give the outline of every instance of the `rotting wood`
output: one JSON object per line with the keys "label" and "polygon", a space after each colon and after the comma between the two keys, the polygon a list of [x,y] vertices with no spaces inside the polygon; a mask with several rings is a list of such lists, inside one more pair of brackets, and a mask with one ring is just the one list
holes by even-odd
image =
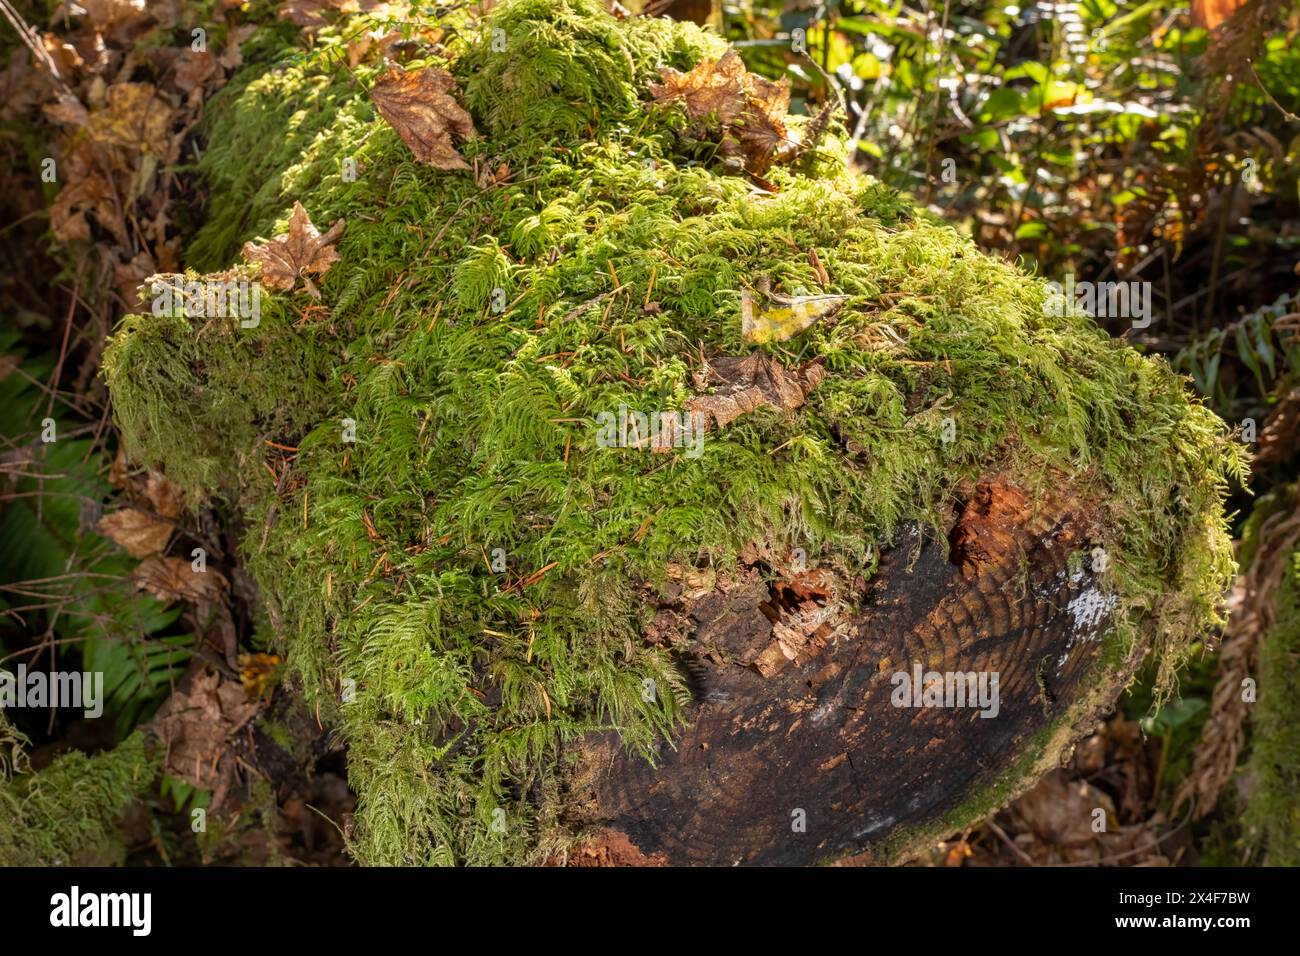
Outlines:
{"label": "rotting wood", "polygon": [[[894,842],[898,834],[931,821],[1006,773],[1040,732],[1088,691],[1108,616],[1080,610],[1106,604],[1095,572],[1076,558],[1097,543],[1088,510],[1068,495],[1038,501],[1012,485],[986,483],[976,488],[950,532],[952,552],[914,526],[883,558],[873,581],[829,585],[830,573],[813,571],[770,587],[755,572],[662,611],[690,629],[693,676],[701,692],[690,712],[691,726],[671,745],[660,746],[655,766],[621,749],[612,733],[583,741],[569,788],[581,822],[599,831],[583,845],[581,860],[638,865],[642,857],[672,864],[812,864],[865,853]],[[998,674],[995,719],[984,719],[977,708],[893,706],[896,673],[910,673],[917,664],[926,671]],[[1123,676],[1106,677],[1118,692]]]}

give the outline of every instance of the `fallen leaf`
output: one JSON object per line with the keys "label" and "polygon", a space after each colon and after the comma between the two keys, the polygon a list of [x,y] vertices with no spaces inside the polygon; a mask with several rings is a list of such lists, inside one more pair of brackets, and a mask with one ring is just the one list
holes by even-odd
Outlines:
{"label": "fallen leaf", "polygon": [[110,231],[120,244],[126,245],[128,240],[110,184],[99,174],[91,174],[74,179],[59,192],[50,208],[50,218],[53,234],[59,242],[85,241],[91,238],[89,222],[86,217],[88,213],[103,227]]}
{"label": "fallen leaf", "polygon": [[0,73],[0,120],[8,120],[18,117],[25,117],[34,106],[46,99],[48,92],[48,80],[31,67],[30,59],[15,52],[8,55],[8,63]]}
{"label": "fallen leaf", "polygon": [[147,30],[159,17],[148,11],[146,0],[77,0],[77,4],[70,4],[72,15],[85,14],[90,25],[103,34],[110,35],[122,44],[129,38]]}
{"label": "fallen leaf", "polygon": [[310,29],[316,29],[327,24],[327,13],[338,9],[338,4],[327,0],[290,0],[279,4],[278,19],[287,20],[300,27]]}
{"label": "fallen leaf", "polygon": [[59,124],[77,127],[82,127],[87,125],[89,121],[89,113],[79,99],[68,93],[60,93],[55,101],[44,104],[42,109],[46,116]]}
{"label": "fallen leaf", "polygon": [[372,50],[384,57],[395,60],[398,58],[396,48],[405,44],[413,47],[417,45],[414,41],[410,41],[404,32],[396,29],[385,31],[381,29],[376,29],[361,34],[348,43],[347,50],[349,65],[355,67],[365,60]]}
{"label": "fallen leaf", "polygon": [[166,700],[153,718],[152,728],[162,746],[164,772],[196,788],[215,791],[210,809],[217,807],[229,786],[233,769],[229,754],[234,737],[260,710],[258,701],[250,701],[240,683],[224,680],[217,672],[205,670],[189,675]]}
{"label": "fallen leaf", "polygon": [[291,291],[301,275],[308,292],[318,300],[320,295],[307,273],[322,274],[340,257],[332,245],[343,232],[344,220],[336,220],[325,235],[321,235],[309,219],[301,203],[296,201],[290,219],[288,233],[261,245],[248,241],[243,248],[243,255],[251,264],[261,264],[261,278],[270,288]]}
{"label": "fallen leaf", "polygon": [[[217,72],[218,66],[217,58],[210,52],[198,52],[185,47],[175,59],[166,77],[168,88],[191,97],[197,93],[201,99],[203,84]],[[198,99],[193,103],[197,107]]]}
{"label": "fallen leaf", "polygon": [[256,700],[269,696],[269,691],[273,689],[277,672],[282,661],[278,655],[262,653],[246,653],[238,655],[242,683],[248,699]]}
{"label": "fallen leaf", "polygon": [[748,73],[740,57],[733,49],[729,49],[719,61],[703,60],[686,74],[667,67],[662,70],[662,84],[650,84],[649,89],[656,101],[662,102],[674,100],[681,100],[689,117],[696,120],[710,118],[724,124],[734,122],[746,110],[748,90],[746,80]]}
{"label": "fallen leaf", "polygon": [[433,68],[411,71],[392,69],[376,80],[369,93],[381,115],[398,133],[419,162],[444,170],[470,170],[469,166],[457,151],[453,139],[463,141],[476,135],[472,119],[454,98],[455,80],[447,72]]}
{"label": "fallen leaf", "polygon": [[699,388],[716,387],[712,394],[694,396],[685,403],[686,411],[704,416],[704,427],[724,427],[742,415],[766,405],[784,411],[792,411],[805,404],[807,395],[824,380],[825,372],[820,363],[812,362],[793,370],[788,369],[761,352],[755,351],[746,356],[723,356],[710,360],[702,373],[696,373],[696,383]]}
{"label": "fallen leaf", "polygon": [[650,84],[650,92],[657,102],[681,101],[688,117],[695,122],[695,134],[705,136],[714,127],[721,127],[721,152],[726,163],[759,176],[773,164],[792,157],[799,149],[784,124],[790,101],[790,88],[787,80],[775,82],[747,71],[735,49],[729,49],[718,61],[703,60],[686,74],[667,67],[662,70],[662,84]]}
{"label": "fallen leaf", "polygon": [[103,516],[96,526],[99,532],[112,540],[134,557],[142,559],[157,555],[166,549],[172,533],[172,524],[135,508],[125,508]]}
{"label": "fallen leaf", "polygon": [[176,519],[185,509],[184,495],[182,489],[160,472],[151,469],[146,480],[144,493],[155,513],[165,518]]}
{"label": "fallen leaf", "polygon": [[145,559],[131,574],[132,584],[138,589],[147,591],[160,600],[168,603],[179,600],[197,602],[213,600],[226,590],[227,581],[220,571],[210,567],[202,572],[195,571],[189,559],[177,557],[154,556]]}
{"label": "fallen leaf", "polygon": [[1030,829],[1045,841],[1060,846],[1083,846],[1092,842],[1098,835],[1094,828],[1095,810],[1101,809],[1108,821],[1113,821],[1115,814],[1113,802],[1108,795],[1082,780],[1072,780],[1059,770],[1049,774],[1018,800],[1014,807],[1016,812]]}
{"label": "fallen leaf", "polygon": [[757,298],[747,290],[741,292],[742,334],[747,341],[762,344],[786,341],[822,319],[834,316],[848,300],[849,296],[832,294],[787,296],[769,293]]}
{"label": "fallen leaf", "polygon": [[772,596],[762,607],[765,616],[773,622],[770,640],[749,663],[765,678],[770,678],[786,668],[791,661],[805,661],[821,653],[827,645],[848,628],[843,615],[847,608],[838,599],[839,588],[832,574],[822,569],[795,574],[788,580],[776,582],[771,589]]}
{"label": "fallen leaf", "polygon": [[76,47],[70,43],[52,33],[45,33],[42,37],[42,43],[44,48],[58,68],[60,77],[69,82],[75,82],[78,73],[84,65],[84,61]]}
{"label": "fallen leaf", "polygon": [[241,46],[256,31],[256,26],[252,24],[245,24],[232,28],[228,35],[226,44],[219,58],[219,65],[226,70],[232,70],[242,65],[243,61]]}
{"label": "fallen leaf", "polygon": [[171,139],[169,131],[174,111],[168,103],[156,94],[155,86],[148,83],[119,83],[108,88],[106,109],[91,113],[87,126],[92,136],[97,142],[123,146],[166,160],[171,158]]}
{"label": "fallen leaf", "polygon": [[140,296],[141,287],[146,279],[159,271],[156,262],[147,250],[141,250],[128,262],[116,262],[114,266],[118,291],[130,311],[144,306],[146,300]]}

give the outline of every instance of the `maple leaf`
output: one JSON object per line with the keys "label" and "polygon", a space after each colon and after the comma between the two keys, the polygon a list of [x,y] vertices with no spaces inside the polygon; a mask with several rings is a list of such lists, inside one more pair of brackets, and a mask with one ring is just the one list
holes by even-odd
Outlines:
{"label": "maple leaf", "polygon": [[724,124],[735,121],[745,109],[747,101],[746,70],[742,60],[734,50],[729,50],[717,61],[703,60],[685,74],[671,68],[662,69],[663,84],[650,84],[649,88],[656,101],[682,100],[688,117],[694,120],[712,118]]}
{"label": "maple leaf", "polygon": [[724,427],[740,416],[764,405],[790,412],[805,404],[807,395],[825,379],[825,369],[814,361],[791,371],[762,352],[756,351],[744,356],[722,356],[709,361],[702,373],[695,373],[696,384],[698,388],[715,387],[714,394],[694,396],[685,403],[686,411],[704,416],[705,426]]}
{"label": "maple leaf", "polygon": [[317,300],[321,295],[307,273],[322,274],[340,257],[332,245],[343,232],[344,220],[336,220],[325,235],[321,235],[312,223],[300,202],[295,201],[287,234],[273,238],[270,242],[260,245],[248,241],[243,248],[243,255],[250,263],[262,265],[261,278],[271,288],[286,291],[293,289],[299,276],[303,278],[306,289]]}
{"label": "maple leaf", "polygon": [[453,137],[462,141],[475,137],[476,131],[471,117],[453,97],[456,87],[454,78],[445,71],[433,68],[409,71],[393,69],[378,78],[370,90],[371,97],[383,118],[394,128],[411,150],[418,162],[445,170],[470,170],[469,166],[456,150]]}
{"label": "maple leaf", "polygon": [[650,91],[657,102],[681,101],[688,117],[694,121],[696,134],[706,135],[712,126],[721,126],[721,152],[729,164],[759,175],[774,163],[789,158],[797,151],[797,144],[792,141],[784,121],[789,106],[790,92],[788,80],[774,82],[747,71],[739,55],[731,48],[717,61],[703,60],[686,74],[668,67],[662,70],[663,83],[650,85]]}

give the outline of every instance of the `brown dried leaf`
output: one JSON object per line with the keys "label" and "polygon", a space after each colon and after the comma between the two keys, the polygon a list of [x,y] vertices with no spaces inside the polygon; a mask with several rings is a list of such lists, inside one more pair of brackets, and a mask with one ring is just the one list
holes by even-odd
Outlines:
{"label": "brown dried leaf", "polygon": [[344,222],[341,218],[333,223],[327,233],[322,235],[311,222],[300,202],[296,201],[290,219],[288,233],[261,245],[250,242],[245,243],[242,254],[250,263],[261,264],[261,279],[271,288],[289,291],[293,289],[299,276],[303,278],[307,291],[317,300],[321,296],[307,273],[322,274],[340,257],[332,245],[343,232]]}
{"label": "brown dried leaf", "polygon": [[101,29],[111,27],[121,23],[143,18],[146,10],[146,0],[78,0],[78,4],[83,10],[89,22],[93,27]]}
{"label": "brown dried leaf", "polygon": [[289,0],[280,4],[278,14],[278,20],[288,20],[301,28],[316,29],[328,23],[326,13],[338,9],[338,4],[327,0]]}
{"label": "brown dried leaf", "polygon": [[64,3],[61,15],[86,16],[88,25],[97,32],[109,36],[119,45],[126,45],[130,38],[137,36],[151,28],[155,23],[175,18],[166,16],[168,4],[154,4],[158,12],[149,10],[147,0],[79,0],[75,3]]}
{"label": "brown dried leaf", "polygon": [[58,194],[50,209],[52,231],[59,242],[83,241],[91,239],[87,214],[91,214],[100,225],[110,231],[120,244],[126,245],[128,241],[124,225],[116,203],[111,185],[99,174],[91,174],[72,179]]}
{"label": "brown dried leaf", "polygon": [[131,581],[136,588],[147,591],[163,602],[182,600],[196,603],[217,598],[229,585],[222,573],[211,567],[202,572],[195,571],[187,558],[155,556],[146,559],[132,572]]}
{"label": "brown dried leaf", "polygon": [[688,117],[696,122],[696,134],[706,135],[712,126],[721,126],[721,152],[730,165],[741,167],[754,174],[761,174],[774,163],[789,158],[798,150],[785,125],[785,117],[788,112],[790,93],[788,80],[774,82],[747,71],[739,55],[732,48],[718,61],[703,60],[685,75],[669,67],[662,70],[662,84],[650,84],[650,91],[657,102],[681,101]]}
{"label": "brown dried leaf", "polygon": [[58,68],[60,76],[66,81],[74,81],[77,74],[84,65],[83,59],[75,46],[52,33],[45,33],[42,37],[42,43],[44,48]]}
{"label": "brown dried leaf", "polygon": [[1251,466],[1257,470],[1264,466],[1286,461],[1300,449],[1300,389],[1293,389],[1279,401],[1269,414],[1259,435],[1257,450]]}
{"label": "brown dried leaf", "polygon": [[232,70],[242,65],[243,61],[241,46],[256,31],[256,26],[252,24],[245,24],[232,28],[228,35],[226,44],[222,51],[218,62],[223,69]]}
{"label": "brown dried leaf", "polygon": [[397,3],[388,3],[383,0],[289,0],[280,3],[278,18],[282,20],[288,20],[307,31],[313,31],[327,24],[330,19],[328,15],[333,12],[349,14],[372,12],[376,12],[377,16],[387,13],[397,16],[409,15],[410,9],[408,5]]}
{"label": "brown dried leaf", "polygon": [[469,170],[469,166],[456,150],[453,138],[463,141],[476,135],[472,119],[454,98],[455,81],[447,72],[433,68],[412,71],[391,70],[377,79],[369,92],[381,115],[398,133],[419,162],[444,170]]}
{"label": "brown dried leaf", "polygon": [[185,509],[184,495],[181,488],[157,470],[150,470],[145,485],[144,494],[155,512],[165,518],[176,520]]}
{"label": "brown dried leaf", "polygon": [[348,43],[347,50],[349,65],[355,67],[365,60],[372,50],[385,57],[396,59],[396,48],[408,42],[404,31],[393,29],[386,32],[380,28],[360,34]]}
{"label": "brown dried leaf", "polygon": [[42,109],[46,116],[55,122],[64,125],[79,127],[85,126],[89,121],[89,113],[79,99],[68,93],[60,93],[55,101],[43,104]]}
{"label": "brown dried leaf", "polygon": [[672,68],[662,69],[662,84],[650,84],[649,89],[656,101],[681,100],[689,117],[695,120],[711,118],[725,125],[738,119],[746,108],[748,96],[746,81],[748,74],[740,57],[734,49],[730,49],[717,61],[703,60],[689,72],[684,74]]}
{"label": "brown dried leaf", "polygon": [[1113,821],[1115,816],[1114,803],[1108,795],[1082,780],[1072,780],[1058,770],[1049,774],[1018,800],[1014,806],[1015,811],[1028,827],[1042,839],[1057,846],[1072,847],[1084,846],[1092,842],[1098,835],[1094,828],[1095,810],[1102,809],[1108,821]]}
{"label": "brown dried leaf", "polygon": [[171,524],[142,511],[132,508],[126,508],[103,516],[96,526],[98,531],[115,542],[135,558],[143,559],[157,555],[166,549],[172,530]]}
{"label": "brown dried leaf", "polygon": [[146,300],[140,294],[145,279],[159,271],[157,264],[147,250],[141,250],[128,262],[118,262],[114,263],[115,277],[119,292],[128,309],[133,310],[144,306]]}
{"label": "brown dried leaf", "polygon": [[185,47],[175,59],[166,77],[167,88],[191,97],[197,92],[201,94],[203,85],[216,74],[218,67],[217,58],[210,52],[198,52]]}
{"label": "brown dried leaf", "polygon": [[25,115],[48,95],[48,82],[31,64],[30,54],[24,49],[14,49],[9,55],[7,64],[0,74],[0,121]]}
{"label": "brown dried leaf", "polygon": [[[248,699],[240,683],[225,680],[215,671],[193,673],[166,700],[153,719],[153,729],[162,745],[165,772],[195,787],[223,794],[229,784],[230,762],[225,759],[235,736],[259,711],[259,703]],[[221,801],[214,795],[213,808]]]}
{"label": "brown dried leaf", "polygon": [[742,415],[764,405],[791,412],[805,404],[807,395],[825,379],[824,367],[814,361],[791,371],[762,352],[755,351],[746,356],[723,356],[709,361],[703,373],[696,373],[696,387],[715,386],[714,394],[694,396],[685,403],[686,410],[704,415],[706,428],[711,426],[724,427]]}

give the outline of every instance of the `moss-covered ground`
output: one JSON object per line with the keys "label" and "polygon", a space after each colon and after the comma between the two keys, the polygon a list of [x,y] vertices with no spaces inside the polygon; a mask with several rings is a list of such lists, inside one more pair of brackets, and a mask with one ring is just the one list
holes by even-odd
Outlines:
{"label": "moss-covered ground", "polygon": [[131,803],[149,790],[157,774],[156,762],[148,755],[143,734],[135,734],[111,750],[91,757],[74,750],[60,757],[39,773],[30,773],[24,762],[10,761],[11,754],[20,754],[19,745],[24,742],[0,713],[0,866],[80,866],[122,864],[126,855],[118,824]]}
{"label": "moss-covered ground", "polygon": [[[667,655],[644,641],[641,583],[662,580],[669,565],[729,566],[748,542],[870,573],[877,552],[907,520],[940,525],[962,482],[997,471],[1031,488],[1067,483],[1102,510],[1110,589],[1119,598],[1113,661],[1142,641],[1172,668],[1190,637],[1210,625],[1233,567],[1221,511],[1225,479],[1241,470],[1240,448],[1167,366],[1111,339],[1086,316],[1048,317],[1043,282],[985,254],[900,196],[846,168],[841,130],[764,175],[775,191],[727,170],[672,103],[649,103],[647,84],[725,49],[693,25],[607,16],[594,0],[505,0],[484,23],[443,24],[439,45],[418,47],[405,66],[450,69],[479,132],[461,151],[485,176],[422,167],[366,96],[380,62],[344,66],[347,39],[371,25],[361,17],[320,33],[309,53],[287,25],[264,30],[245,48],[250,65],[210,107],[202,169],[211,185],[207,223],[189,250],[188,265],[203,272],[234,267],[242,241],[281,233],[296,200],[320,228],[345,219],[339,261],[319,281],[321,302],[303,293],[266,295],[259,325],[144,313],[125,320],[105,361],[117,422],[133,450],[194,492],[243,516],[242,556],[261,588],[265,620],[303,691],[348,740],[350,779],[360,798],[352,849],[363,862],[385,864],[542,860],[568,839],[555,789],[559,747],[594,729],[616,727],[631,748],[673,733],[689,694]],[[828,376],[793,415],[762,408],[706,436],[700,457],[597,445],[598,414],[681,409],[704,356],[750,352],[741,334],[741,293],[766,281],[775,292],[832,292],[850,297],[837,316],[766,350],[787,366],[819,356]]]}

